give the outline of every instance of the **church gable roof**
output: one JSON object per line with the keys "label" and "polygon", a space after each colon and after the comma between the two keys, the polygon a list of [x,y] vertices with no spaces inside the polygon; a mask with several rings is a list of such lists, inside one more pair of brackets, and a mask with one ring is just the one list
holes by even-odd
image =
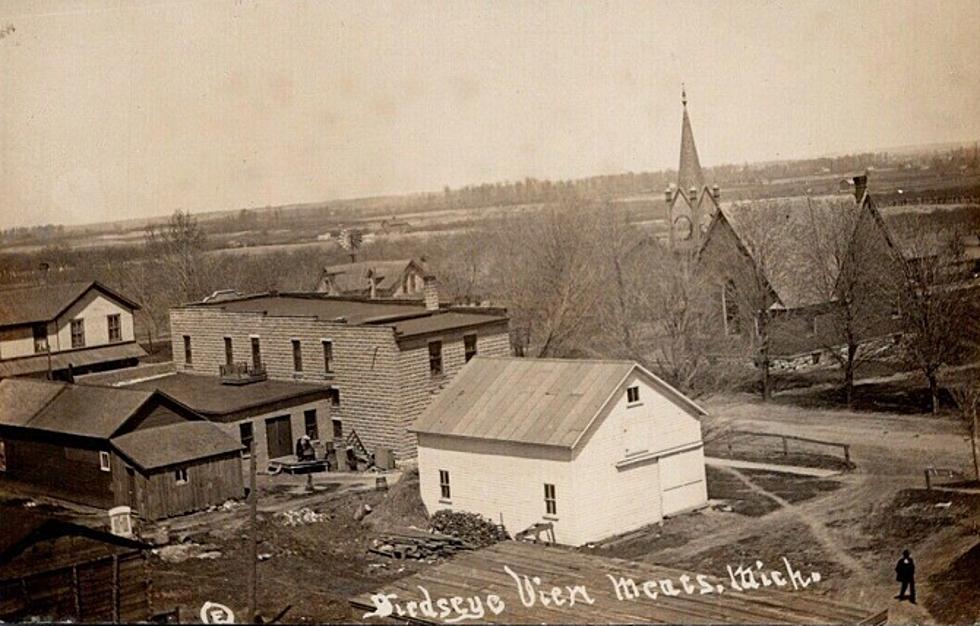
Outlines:
{"label": "church gable roof", "polygon": [[762,272],[779,304],[788,309],[805,307],[826,302],[830,296],[817,292],[813,277],[825,271],[836,273],[840,269],[829,255],[822,259],[819,250],[829,250],[830,246],[820,245],[815,248],[814,236],[821,236],[822,230],[814,230],[815,223],[825,223],[835,219],[832,214],[837,211],[856,211],[857,207],[852,195],[814,198],[796,197],[723,204],[705,239],[705,245],[712,235],[711,231],[726,223],[734,233],[743,251]]}

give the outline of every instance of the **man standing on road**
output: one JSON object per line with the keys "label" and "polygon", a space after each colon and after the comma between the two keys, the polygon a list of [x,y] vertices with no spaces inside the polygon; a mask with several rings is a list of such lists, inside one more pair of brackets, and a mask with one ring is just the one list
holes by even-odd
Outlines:
{"label": "man standing on road", "polygon": [[907,588],[909,592],[909,599],[912,604],[916,604],[915,584],[914,580],[915,566],[908,550],[904,550],[902,558],[897,563],[895,569],[897,577],[897,581],[901,583],[900,593],[895,599],[904,600]]}

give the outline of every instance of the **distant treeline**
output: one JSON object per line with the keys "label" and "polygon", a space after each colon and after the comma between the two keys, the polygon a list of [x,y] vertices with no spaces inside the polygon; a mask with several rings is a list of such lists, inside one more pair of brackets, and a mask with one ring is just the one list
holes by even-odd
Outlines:
{"label": "distant treeline", "polygon": [[[210,235],[240,231],[274,231],[281,228],[321,227],[325,219],[338,225],[407,212],[464,209],[499,206],[577,201],[604,201],[641,194],[659,194],[676,179],[676,169],[597,176],[574,180],[541,180],[533,178],[452,188],[446,185],[441,192],[349,200],[340,200],[280,207],[257,207],[201,219],[201,229]],[[725,189],[773,184],[778,181],[809,177],[847,177],[870,168],[884,170],[898,168],[928,170],[935,176],[974,173],[979,169],[977,147],[973,146],[903,155],[881,152],[870,152],[831,157],[750,164],[728,164],[705,168],[706,180]],[[68,237],[63,225],[49,225],[0,229],[0,245],[44,245]]]}

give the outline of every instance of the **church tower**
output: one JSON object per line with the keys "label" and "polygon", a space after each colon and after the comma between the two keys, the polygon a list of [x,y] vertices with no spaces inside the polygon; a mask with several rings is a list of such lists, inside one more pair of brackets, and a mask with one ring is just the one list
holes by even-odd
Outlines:
{"label": "church tower", "polygon": [[717,186],[709,189],[705,182],[699,159],[688,112],[686,90],[682,87],[682,129],[677,184],[667,189],[665,193],[669,231],[670,249],[698,249],[711,218],[718,207],[719,191]]}

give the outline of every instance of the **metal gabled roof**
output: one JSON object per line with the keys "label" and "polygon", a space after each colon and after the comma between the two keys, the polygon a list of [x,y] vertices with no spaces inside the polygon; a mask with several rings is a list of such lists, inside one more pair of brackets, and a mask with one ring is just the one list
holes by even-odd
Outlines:
{"label": "metal gabled roof", "polygon": [[477,356],[468,363],[419,418],[411,430],[421,433],[559,447],[574,449],[601,414],[623,382],[634,372],[638,372],[667,397],[693,414],[704,414],[703,410],[677,391],[635,363],[628,361],[545,359]]}

